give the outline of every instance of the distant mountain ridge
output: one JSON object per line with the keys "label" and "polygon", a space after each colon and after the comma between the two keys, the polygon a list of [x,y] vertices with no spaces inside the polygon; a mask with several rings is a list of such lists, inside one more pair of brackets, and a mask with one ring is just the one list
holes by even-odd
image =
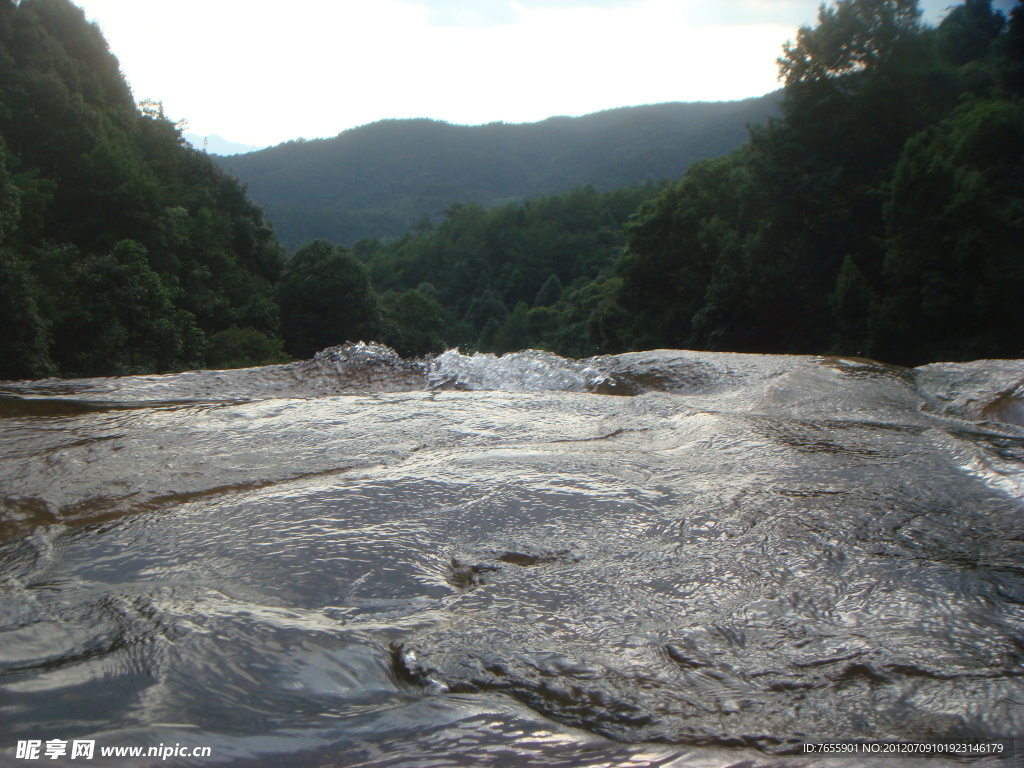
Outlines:
{"label": "distant mountain ridge", "polygon": [[250,145],[230,141],[216,134],[211,134],[205,136],[193,133],[184,133],[184,138],[194,147],[209,154],[226,156],[250,152],[265,148],[260,146]]}
{"label": "distant mountain ridge", "polygon": [[248,154],[215,159],[247,185],[250,196],[264,208],[282,242],[291,249],[318,237],[349,245],[363,238],[398,237],[427,216],[437,217],[454,203],[478,203],[489,206],[590,185],[603,192],[642,182],[677,178],[695,161],[726,154],[748,139],[747,125],[758,124],[778,113],[779,92],[760,97],[730,102],[667,103],[614,109],[579,117],[553,117],[537,123],[464,126],[426,119],[386,120],[351,129],[329,139],[290,142]]}

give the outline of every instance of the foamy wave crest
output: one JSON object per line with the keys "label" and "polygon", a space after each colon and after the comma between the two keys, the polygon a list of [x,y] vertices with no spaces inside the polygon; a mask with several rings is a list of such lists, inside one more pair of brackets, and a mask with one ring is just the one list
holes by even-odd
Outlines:
{"label": "foamy wave crest", "polygon": [[302,376],[312,380],[321,380],[323,389],[327,390],[332,387],[341,390],[355,392],[391,392],[421,390],[426,386],[427,362],[422,360],[405,360],[391,348],[375,342],[368,343],[358,342],[327,348],[317,353],[312,360],[300,364]]}
{"label": "foamy wave crest", "polygon": [[512,392],[544,392],[548,391],[587,392],[608,391],[616,386],[610,376],[593,365],[591,361],[576,361],[563,358],[551,352],[532,350],[509,353],[499,357],[490,353],[461,354],[457,349],[450,349],[429,362],[428,385],[435,389],[492,390]]}

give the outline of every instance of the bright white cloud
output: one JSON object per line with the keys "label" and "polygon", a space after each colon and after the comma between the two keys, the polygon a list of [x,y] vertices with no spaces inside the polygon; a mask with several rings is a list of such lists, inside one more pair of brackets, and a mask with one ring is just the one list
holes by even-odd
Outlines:
{"label": "bright white cloud", "polygon": [[458,26],[481,27],[509,24],[519,20],[524,10],[555,9],[595,8],[613,9],[637,5],[644,0],[409,0],[428,9],[430,23],[440,26]]}
{"label": "bright white cloud", "polygon": [[76,0],[102,28],[137,97],[161,99],[169,116],[186,119],[195,133],[215,133],[237,142],[264,145],[299,137],[330,136],[352,126],[390,117],[429,117],[463,123],[533,121],[557,114],[581,114],[613,107],[666,101],[721,100],[759,95],[777,87],[775,62],[783,43],[816,17],[817,0],[368,0],[292,0],[288,3],[254,0]]}

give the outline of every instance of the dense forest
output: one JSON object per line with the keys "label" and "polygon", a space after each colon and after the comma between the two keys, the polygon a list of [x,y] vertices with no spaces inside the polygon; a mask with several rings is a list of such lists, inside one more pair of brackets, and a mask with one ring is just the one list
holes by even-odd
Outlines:
{"label": "dense forest", "polygon": [[240,182],[187,143],[156,102],[137,105],[99,31],[69,0],[0,1],[0,378],[101,375],[259,364],[301,357],[346,340],[381,340],[405,355],[422,355],[455,345],[490,352],[535,347],[575,356],[659,347],[768,352],[863,354],[903,364],[988,357],[1024,357],[1024,12],[1019,2],[1007,19],[983,0],[952,7],[936,28],[923,25],[914,0],[841,0],[820,9],[818,22],[784,47],[779,63],[783,86],[780,115],[750,129],[749,140],[730,154],[694,164],[675,182],[606,189],[591,186],[502,205],[453,204],[437,219],[424,215],[399,238],[335,242],[317,237],[288,255]]}
{"label": "dense forest", "polygon": [[[386,311],[393,298],[410,295],[436,303],[440,318],[437,334],[445,345],[477,350],[503,352],[528,348],[543,348],[579,358],[600,351],[593,341],[599,335],[591,324],[617,296],[622,282],[614,276],[614,266],[625,245],[624,225],[638,205],[656,195],[658,187],[650,183],[601,194],[591,187],[488,210],[477,204],[451,206],[437,227],[426,220],[415,230],[392,243],[366,239],[355,244],[354,254],[368,267],[374,285],[382,292]],[[422,353],[431,349],[404,347],[398,351]]]}
{"label": "dense forest", "polygon": [[400,237],[426,215],[436,221],[452,203],[479,203],[486,208],[590,185],[601,191],[679,177],[693,162],[727,154],[748,140],[747,126],[778,114],[779,93],[733,102],[656,104],[614,109],[579,117],[554,117],[537,123],[466,126],[425,119],[385,120],[345,131],[332,139],[290,142],[260,151],[218,160],[247,185],[251,195],[266,210],[282,243],[291,249],[318,237],[349,244],[364,238]]}
{"label": "dense forest", "polygon": [[[842,0],[820,10],[817,26],[803,28],[778,59],[784,86],[781,116],[752,129],[749,142],[727,156],[698,163],[635,212],[620,231],[615,204],[604,205],[591,190],[532,206],[514,206],[488,213],[472,208],[455,208],[441,224],[389,244],[360,244],[357,248],[380,290],[421,288],[438,299],[448,319],[442,334],[447,340],[499,351],[532,346],[575,355],[662,347],[778,353],[859,354],[905,364],[990,357],[1024,357],[1024,11],[1019,3],[1006,20],[987,0],[970,0],[949,10],[936,29],[923,25],[914,0]],[[591,245],[600,238],[627,243],[620,258]],[[566,212],[589,199],[589,222]]]}
{"label": "dense forest", "polygon": [[970,0],[949,10],[937,28],[923,27],[915,0],[845,0],[820,10],[817,27],[801,29],[796,40],[786,45],[778,64],[784,81],[783,116],[754,130],[749,143],[731,155],[699,165],[637,213],[628,226],[628,250],[615,269],[623,285],[618,300],[630,319],[627,329],[606,341],[636,347],[665,346],[739,351],[864,354],[902,364],[990,357],[1024,357],[1024,22],[1024,9],[1019,2],[1006,20],[987,0]]}
{"label": "dense forest", "polygon": [[242,187],[202,153],[190,149],[156,102],[137,106],[99,30],[87,22],[82,11],[65,0],[0,0],[0,328],[0,379],[49,375],[108,375],[288,358],[282,352],[274,287],[281,274],[282,252],[259,208],[247,198]]}

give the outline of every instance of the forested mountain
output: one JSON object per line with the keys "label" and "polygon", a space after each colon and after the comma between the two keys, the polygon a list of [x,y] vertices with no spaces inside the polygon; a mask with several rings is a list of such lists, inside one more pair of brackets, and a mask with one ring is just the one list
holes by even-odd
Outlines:
{"label": "forested mountain", "polygon": [[[536,346],[579,357],[596,352],[592,322],[616,296],[620,281],[614,279],[613,267],[626,242],[622,226],[639,204],[657,194],[656,185],[642,185],[601,193],[589,186],[564,194],[543,197],[486,210],[478,204],[452,206],[437,226],[425,224],[397,241],[359,241],[354,254],[367,265],[376,289],[383,292],[385,310],[413,296],[425,311],[428,301],[436,305],[436,336],[444,341],[440,346],[460,346],[465,349],[505,352]],[[405,327],[417,327],[407,312],[396,318]],[[421,353],[430,349],[407,343],[405,351]]]}
{"label": "forested mountain", "polygon": [[628,250],[616,269],[623,282],[618,304],[632,320],[605,341],[636,347],[665,346],[739,351],[865,354],[904,364],[989,357],[1024,357],[1024,71],[1024,9],[1019,2],[1006,20],[987,0],[970,0],[951,9],[937,28],[923,26],[916,0],[843,0],[820,10],[817,27],[803,28],[778,61],[785,84],[781,118],[754,130],[750,143],[726,158],[699,164],[655,200],[643,206],[628,226]]}
{"label": "forested mountain", "polygon": [[166,119],[159,104],[137,106],[99,29],[67,0],[0,0],[0,329],[0,378],[33,377],[49,374],[105,375],[223,364],[239,359],[267,360],[281,358],[278,311],[273,294],[283,253],[261,213],[233,178],[184,142],[177,126]]}
{"label": "forested mountain", "polygon": [[735,102],[659,104],[610,110],[578,118],[556,117],[538,123],[461,126],[430,120],[387,120],[349,130],[332,139],[291,142],[257,152],[217,160],[247,185],[250,195],[266,209],[282,242],[291,248],[318,237],[350,245],[363,238],[398,237],[427,215],[436,220],[452,203],[479,203],[486,207],[590,185],[603,192],[643,182],[675,178],[696,161],[728,153],[748,139],[747,124],[762,122],[778,111],[778,94]]}
{"label": "forested mountain", "polygon": [[[425,121],[388,121],[321,142],[289,143],[248,158],[302,158],[292,185],[298,209],[334,188],[329,150],[344,143],[350,165],[344,180],[356,218],[375,210],[381,223],[406,227],[399,237],[314,239],[287,256],[243,187],[208,156],[191,148],[157,104],[136,105],[100,33],[69,0],[0,1],[0,378],[113,374],[271,362],[347,341],[381,341],[410,356],[461,344],[466,350],[499,351],[536,347],[576,356],[657,347],[763,352],[865,354],[902,364],[1024,354],[1024,5],[1004,17],[983,0],[952,7],[936,29],[922,24],[916,0],[836,0],[781,51],[782,98],[705,107],[707,134],[763,120],[731,154],[693,163],[675,182],[627,185],[654,175],[657,140],[630,156],[611,147],[633,145],[629,114],[669,135],[694,136],[698,119],[673,120],[670,104],[520,126],[459,127]],[[536,195],[526,181],[557,178],[580,187],[556,194]],[[577,153],[551,151],[554,134],[579,147]],[[428,198],[444,209],[435,221],[422,216]],[[506,184],[503,204],[488,179]]]}
{"label": "forested mountain", "polygon": [[971,0],[950,10],[937,28],[924,26],[916,0],[841,0],[821,9],[817,26],[803,28],[779,59],[784,88],[780,116],[754,128],[748,142],[726,157],[698,162],[618,227],[620,209],[592,190],[487,212],[474,207],[454,207],[438,227],[425,226],[396,242],[358,244],[378,290],[422,290],[437,298],[447,322],[440,333],[448,341],[499,351],[533,346],[576,355],[661,347],[778,353],[859,354],[905,364],[990,357],[1024,357],[1024,57],[1024,12],[1019,2],[1007,20],[985,0]]}

